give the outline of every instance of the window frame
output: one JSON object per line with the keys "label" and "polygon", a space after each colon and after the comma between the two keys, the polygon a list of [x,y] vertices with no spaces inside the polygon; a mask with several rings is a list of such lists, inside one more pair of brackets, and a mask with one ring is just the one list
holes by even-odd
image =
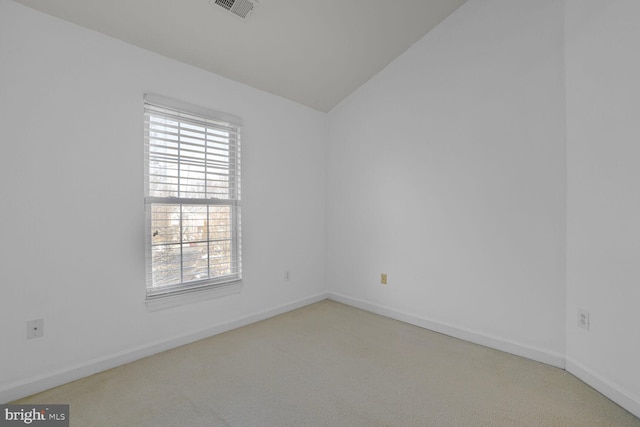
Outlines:
{"label": "window frame", "polygon": [[[240,153],[242,120],[238,117],[196,106],[155,94],[144,94],[144,182],[145,232],[145,285],[146,303],[160,307],[173,305],[172,301],[178,303],[204,299],[240,292],[242,282],[241,229]],[[214,122],[228,126],[231,131],[228,140],[228,185],[221,188],[228,191],[227,198],[180,197],[181,186],[178,180],[177,186],[178,196],[161,197],[150,195],[150,152],[151,140],[150,117],[155,109],[159,117],[158,109],[168,111],[178,117],[189,116],[184,122],[177,119],[179,123],[193,122],[194,118],[200,119],[205,126]],[[154,205],[171,205],[180,209],[180,223],[183,224],[183,206],[207,206],[206,220],[209,225],[209,207],[229,206],[230,218],[229,240],[231,245],[231,252],[229,260],[230,273],[225,275],[211,276],[205,279],[185,281],[182,270],[184,261],[183,248],[185,244],[183,228],[180,229],[177,246],[180,246],[181,282],[159,286],[153,286],[153,229],[152,214]],[[211,246],[214,241],[207,230],[206,242],[208,255]],[[181,147],[187,143],[178,138],[177,146]],[[184,165],[184,161],[178,153],[179,164]],[[206,263],[210,266],[209,255]],[[203,142],[203,147],[207,147],[207,142]]]}

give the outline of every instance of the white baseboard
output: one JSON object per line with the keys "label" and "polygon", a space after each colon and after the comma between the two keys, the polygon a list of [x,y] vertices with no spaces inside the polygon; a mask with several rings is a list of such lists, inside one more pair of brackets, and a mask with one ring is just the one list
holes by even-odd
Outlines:
{"label": "white baseboard", "polygon": [[601,376],[578,362],[567,356],[566,361],[566,370],[573,375],[598,391],[631,413],[640,418],[640,396],[635,396],[631,393]]}
{"label": "white baseboard", "polygon": [[0,386],[0,403],[6,403],[41,392],[60,385],[64,384],[155,354],[244,326],[281,314],[327,299],[325,292],[311,297],[285,304],[266,310],[250,314],[231,321],[225,322],[193,332],[144,345],[96,359],[78,365],[65,368],[47,374],[34,377],[18,382]]}
{"label": "white baseboard", "polygon": [[331,292],[327,294],[329,299],[397,320],[460,339],[544,363],[556,367],[564,369],[565,365],[564,355],[530,346],[474,331],[461,328],[394,309],[336,293]]}

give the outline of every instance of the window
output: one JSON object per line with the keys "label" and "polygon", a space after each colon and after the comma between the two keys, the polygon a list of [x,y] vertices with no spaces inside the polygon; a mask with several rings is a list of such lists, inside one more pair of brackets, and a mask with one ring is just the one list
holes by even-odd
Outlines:
{"label": "window", "polygon": [[146,243],[146,292],[148,301],[172,295],[180,295],[226,285],[241,280],[240,209],[240,134],[241,122],[238,118],[208,111],[154,95],[145,95],[145,179]]}

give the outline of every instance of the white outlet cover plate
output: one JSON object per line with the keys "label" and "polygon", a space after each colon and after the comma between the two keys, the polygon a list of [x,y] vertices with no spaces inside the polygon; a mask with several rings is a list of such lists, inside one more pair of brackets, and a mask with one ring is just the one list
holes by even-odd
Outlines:
{"label": "white outlet cover plate", "polygon": [[589,330],[590,326],[589,312],[586,310],[582,309],[578,309],[578,317],[577,322],[578,326],[587,330]]}

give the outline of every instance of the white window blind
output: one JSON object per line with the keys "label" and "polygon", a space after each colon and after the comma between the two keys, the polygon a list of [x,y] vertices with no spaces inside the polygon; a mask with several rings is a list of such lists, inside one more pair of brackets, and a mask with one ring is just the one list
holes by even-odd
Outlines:
{"label": "white window blind", "polygon": [[242,272],[240,234],[240,138],[241,122],[238,118],[213,112],[154,95],[146,95],[144,104],[145,118],[145,193],[146,225],[146,278],[147,300],[199,291],[240,281]]}

